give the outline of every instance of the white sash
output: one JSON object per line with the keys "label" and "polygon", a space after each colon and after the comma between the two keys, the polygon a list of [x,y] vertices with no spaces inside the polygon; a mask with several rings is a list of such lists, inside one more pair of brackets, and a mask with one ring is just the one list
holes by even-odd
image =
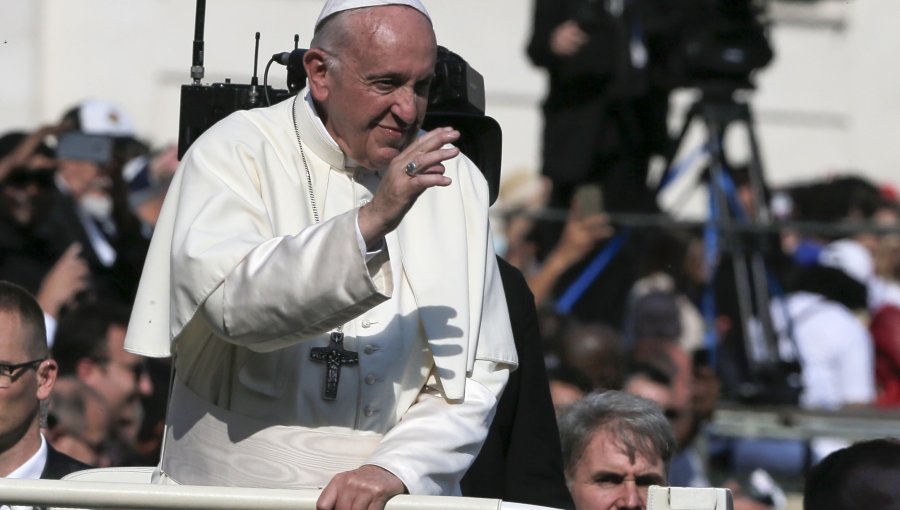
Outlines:
{"label": "white sash", "polygon": [[257,419],[246,417],[210,404],[198,396],[175,377],[173,383],[163,456],[160,467],[163,477],[169,479],[166,483],[201,485],[273,488],[323,488],[334,475],[357,468],[362,465],[381,440],[382,436],[371,432],[322,430],[295,426],[276,426]]}

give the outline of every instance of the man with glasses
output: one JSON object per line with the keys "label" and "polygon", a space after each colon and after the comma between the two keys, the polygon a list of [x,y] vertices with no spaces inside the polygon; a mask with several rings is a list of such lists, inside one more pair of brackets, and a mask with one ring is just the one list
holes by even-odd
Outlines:
{"label": "man with glasses", "polygon": [[112,463],[119,464],[127,461],[128,452],[133,449],[141,424],[143,412],[141,398],[151,396],[154,390],[153,383],[147,370],[145,359],[124,350],[124,341],[129,311],[120,304],[109,302],[99,302],[94,304],[84,305],[65,315],[59,323],[53,346],[53,354],[58,363],[61,376],[74,376],[101,396],[109,412],[112,441],[124,447],[124,452]]}
{"label": "man with glasses", "polygon": [[35,299],[23,288],[5,281],[0,281],[0,477],[20,479],[57,479],[71,472],[87,468],[88,466],[54,450],[41,433],[41,402],[49,398],[56,379],[57,367],[56,362],[49,358],[43,314]]}

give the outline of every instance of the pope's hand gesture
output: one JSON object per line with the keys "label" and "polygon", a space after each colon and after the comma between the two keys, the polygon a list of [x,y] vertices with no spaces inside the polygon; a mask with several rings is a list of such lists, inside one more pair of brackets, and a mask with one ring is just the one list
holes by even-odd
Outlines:
{"label": "pope's hand gesture", "polygon": [[380,184],[371,201],[360,209],[358,219],[359,229],[368,247],[379,245],[384,235],[394,230],[421,194],[430,187],[451,185],[451,179],[444,175],[445,169],[441,162],[459,155],[459,148],[445,146],[459,139],[460,133],[453,128],[446,127],[435,129],[419,137],[393,159],[385,173]]}

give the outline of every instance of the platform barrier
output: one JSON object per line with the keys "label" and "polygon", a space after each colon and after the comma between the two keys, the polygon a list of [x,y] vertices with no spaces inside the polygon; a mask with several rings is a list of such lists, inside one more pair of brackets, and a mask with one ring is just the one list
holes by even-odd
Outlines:
{"label": "platform barrier", "polygon": [[819,437],[842,438],[852,442],[888,437],[900,437],[900,412],[874,408],[845,409],[838,411],[817,411],[805,410],[794,407],[767,407],[763,406],[743,407],[724,404],[717,408],[707,431],[717,435],[750,438],[796,439],[805,440]]}
{"label": "platform barrier", "polygon": [[[170,509],[201,510],[244,510],[248,509],[271,510],[314,510],[320,490],[261,489],[226,487],[143,484],[139,483],[0,479],[0,504],[58,508],[159,510]],[[545,507],[509,503],[494,499],[436,496],[397,495],[388,501],[385,510],[552,510]]]}

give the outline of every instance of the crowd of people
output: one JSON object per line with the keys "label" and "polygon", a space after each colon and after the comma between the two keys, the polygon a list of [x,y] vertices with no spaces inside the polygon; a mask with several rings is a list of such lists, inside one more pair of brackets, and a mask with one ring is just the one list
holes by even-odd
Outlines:
{"label": "crowd of people", "polygon": [[0,136],[0,280],[11,282],[34,296],[42,311],[49,357],[56,361],[56,383],[45,410],[43,422],[47,442],[76,459],[92,466],[154,464],[158,451],[168,374],[165,364],[124,351],[125,332],[153,226],[167,185],[178,164],[173,147],[154,149],[136,136],[134,122],[122,108],[108,101],[90,99],[61,114],[59,122],[30,131],[12,131]]}
{"label": "crowd of people", "polygon": [[[789,226],[749,234],[739,248],[711,249],[710,230],[669,220],[646,181],[650,156],[671,150],[665,126],[669,86],[658,78],[656,55],[666,44],[631,1],[617,9],[586,12],[578,1],[537,0],[529,57],[549,72],[543,175],[506,175],[495,207],[492,244],[480,178],[470,161],[449,146],[460,134],[450,127],[420,134],[435,45],[430,17],[418,1],[358,3],[329,0],[304,61],[310,80],[298,97],[267,109],[232,116],[209,131],[179,162],[175,146],[155,147],[140,138],[128,112],[104,99],[81,101],[51,125],[0,136],[0,462],[0,476],[56,478],[85,467],[159,466],[156,478],[168,483],[323,487],[322,508],[344,508],[352,495],[379,505],[394,494],[461,494],[581,510],[644,508],[648,485],[733,488],[736,509],[785,509],[779,478],[809,474],[808,502],[839,489],[834,477],[861,479],[890,468],[856,451],[897,449],[892,441],[852,447],[837,437],[802,441],[715,437],[705,430],[720,402],[787,404],[817,410],[900,406],[900,240],[898,195],[854,172],[766,189],[755,203],[746,168],[721,168],[733,185],[734,217],[752,217],[762,210]],[[273,444],[300,444],[325,429],[349,443],[335,452],[290,450],[289,455],[335,455],[314,468],[272,460]],[[766,307],[743,307],[734,276],[751,250],[766,264]],[[616,221],[617,212],[657,214],[657,227],[631,228]],[[366,77],[365,93],[346,85],[346,72]],[[256,458],[253,470],[226,457]],[[625,56],[590,60],[614,47]],[[441,257],[458,260],[456,265],[428,266]]]}

